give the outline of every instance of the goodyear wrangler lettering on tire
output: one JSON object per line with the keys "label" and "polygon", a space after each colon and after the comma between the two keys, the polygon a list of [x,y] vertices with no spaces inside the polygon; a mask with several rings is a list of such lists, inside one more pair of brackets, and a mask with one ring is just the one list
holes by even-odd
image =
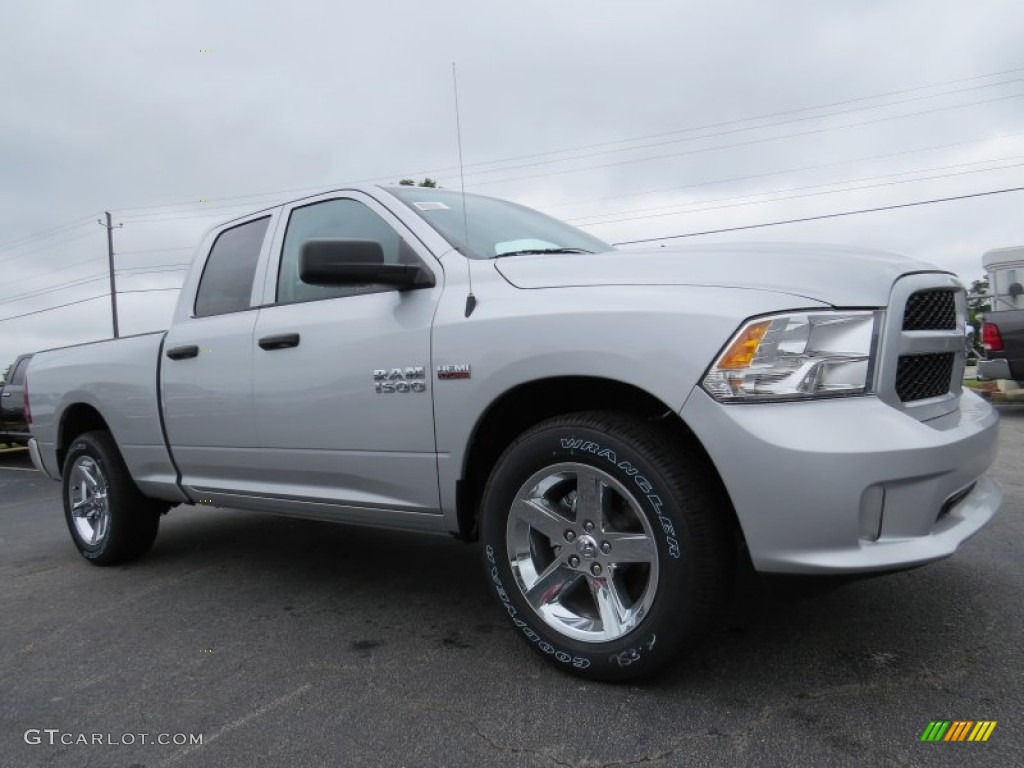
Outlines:
{"label": "goodyear wrangler lettering on tire", "polygon": [[497,594],[515,624],[531,642],[536,643],[539,649],[544,653],[552,656],[563,664],[569,664],[577,669],[585,669],[591,665],[590,659],[580,656],[574,656],[563,650],[557,648],[545,641],[522,619],[516,618],[517,610],[509,601],[507,592],[501,582],[496,565],[493,549],[489,544],[485,549],[485,554],[492,567],[490,574]]}
{"label": "goodyear wrangler lettering on tire", "polygon": [[643,645],[613,654],[609,657],[609,661],[616,663],[620,668],[629,666],[636,662],[640,661],[645,650],[650,652],[654,648],[656,641],[656,635],[652,634],[649,640],[644,643]]}
{"label": "goodyear wrangler lettering on tire", "polygon": [[672,660],[679,650],[695,645],[725,603],[735,548],[727,499],[704,452],[687,443],[687,433],[669,423],[609,412],[584,412],[551,418],[538,424],[513,441],[496,462],[481,496],[479,524],[487,582],[516,632],[540,656],[577,675],[597,680],[622,681],[648,676]]}
{"label": "goodyear wrangler lettering on tire", "polygon": [[598,457],[607,459],[612,465],[626,473],[634,481],[651,505],[666,536],[666,543],[671,557],[679,558],[681,553],[673,523],[663,512],[663,502],[660,496],[654,492],[653,486],[648,479],[627,461],[619,462],[616,454],[613,450],[603,447],[595,442],[571,438],[562,438],[560,442],[562,448],[590,453]]}

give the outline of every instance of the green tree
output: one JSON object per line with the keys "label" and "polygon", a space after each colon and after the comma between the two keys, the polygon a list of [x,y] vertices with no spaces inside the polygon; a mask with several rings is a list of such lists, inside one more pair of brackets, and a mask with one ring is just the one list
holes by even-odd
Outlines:
{"label": "green tree", "polygon": [[969,316],[968,321],[976,330],[980,327],[981,321],[978,315],[991,310],[990,287],[987,277],[981,279],[977,279],[972,282],[968,292],[967,303]]}

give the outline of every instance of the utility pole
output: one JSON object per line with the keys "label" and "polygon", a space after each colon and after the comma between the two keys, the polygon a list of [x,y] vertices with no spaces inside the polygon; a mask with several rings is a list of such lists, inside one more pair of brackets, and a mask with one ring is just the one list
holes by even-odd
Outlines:
{"label": "utility pole", "polygon": [[[108,254],[110,292],[112,316],[113,336],[116,340],[119,336],[115,277],[114,256],[112,234],[113,226],[110,212],[105,212],[106,220],[106,224],[101,220],[97,219],[97,223],[107,228]],[[116,226],[119,228],[124,225],[120,223]]]}

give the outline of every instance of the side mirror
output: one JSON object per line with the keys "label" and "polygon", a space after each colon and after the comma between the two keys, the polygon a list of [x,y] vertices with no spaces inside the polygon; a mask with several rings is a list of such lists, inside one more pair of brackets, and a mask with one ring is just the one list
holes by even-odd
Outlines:
{"label": "side mirror", "polygon": [[1015,298],[1021,295],[1024,291],[1024,287],[1018,282],[1013,282],[1008,287],[1008,292],[1011,297]]}
{"label": "side mirror", "polygon": [[299,277],[303,282],[314,285],[331,286],[378,284],[390,285],[402,290],[434,286],[434,277],[420,265],[394,264],[385,263],[381,244],[374,241],[347,239],[311,239],[302,244],[299,261]]}

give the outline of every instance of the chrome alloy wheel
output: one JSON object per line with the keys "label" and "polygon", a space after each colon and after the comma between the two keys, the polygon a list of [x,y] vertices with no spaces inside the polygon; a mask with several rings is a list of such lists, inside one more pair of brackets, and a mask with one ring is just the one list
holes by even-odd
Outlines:
{"label": "chrome alloy wheel", "polygon": [[72,464],[70,481],[68,488],[68,501],[76,531],[82,542],[89,546],[94,546],[103,541],[109,531],[110,521],[110,506],[108,498],[108,483],[95,459],[88,456],[81,456]]}
{"label": "chrome alloy wheel", "polygon": [[650,524],[632,494],[610,474],[586,464],[568,462],[551,465],[529,477],[517,493],[508,517],[506,533],[507,555],[518,586],[528,603],[542,620],[562,635],[585,642],[611,642],[627,635],[647,616],[655,597],[658,581],[658,547]]}

